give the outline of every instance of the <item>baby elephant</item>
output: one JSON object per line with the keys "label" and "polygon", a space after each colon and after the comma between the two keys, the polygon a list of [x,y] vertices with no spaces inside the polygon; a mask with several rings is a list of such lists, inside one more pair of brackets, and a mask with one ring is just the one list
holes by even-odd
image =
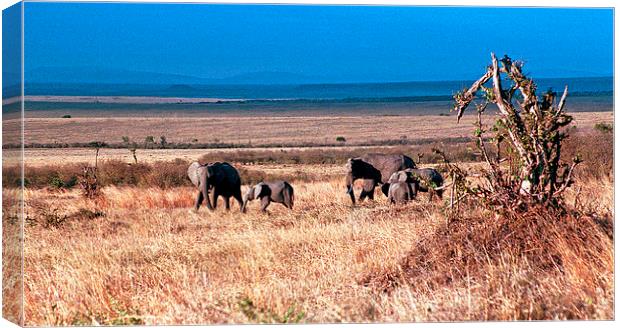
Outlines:
{"label": "baby elephant", "polygon": [[266,213],[266,209],[271,202],[281,203],[289,209],[293,209],[294,195],[293,187],[287,181],[277,181],[275,182],[262,182],[250,188],[245,194],[243,198],[242,212],[245,212],[248,201],[260,198],[261,202],[261,211]]}
{"label": "baby elephant", "polygon": [[443,178],[439,172],[431,168],[424,168],[422,169],[407,169],[396,172],[391,176],[387,183],[382,185],[382,192],[389,197],[389,193],[393,184],[400,183],[408,184],[411,189],[415,189],[411,194],[415,199],[417,192],[428,192],[431,201],[435,193],[441,200],[443,190],[440,188],[443,184]]}
{"label": "baby elephant", "polygon": [[417,192],[417,187],[418,187],[417,183],[411,183],[400,181],[389,184],[388,195],[388,201],[392,204],[401,203],[405,203],[411,200],[415,199]]}

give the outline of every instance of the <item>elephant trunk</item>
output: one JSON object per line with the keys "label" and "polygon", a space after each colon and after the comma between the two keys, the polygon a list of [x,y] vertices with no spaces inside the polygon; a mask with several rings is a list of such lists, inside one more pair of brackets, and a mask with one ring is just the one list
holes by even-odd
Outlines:
{"label": "elephant trunk", "polygon": [[246,208],[248,201],[247,199],[244,199],[241,207],[241,211],[242,213],[246,213]]}
{"label": "elephant trunk", "polygon": [[253,199],[254,187],[251,187],[243,196],[243,200],[241,208],[241,212],[244,213],[246,212],[247,203],[251,200]]}
{"label": "elephant trunk", "polygon": [[387,197],[389,192],[390,185],[389,181],[388,183],[384,183],[381,187],[381,190],[383,194]]}

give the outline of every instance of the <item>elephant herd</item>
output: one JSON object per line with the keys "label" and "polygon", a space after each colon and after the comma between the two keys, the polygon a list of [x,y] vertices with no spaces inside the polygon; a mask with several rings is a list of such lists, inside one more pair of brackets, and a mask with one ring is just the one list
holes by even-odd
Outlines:
{"label": "elephant herd", "polygon": [[[346,165],[347,172],[346,179],[347,193],[354,205],[356,202],[352,184],[357,180],[362,180],[362,190],[358,200],[362,202],[365,198],[374,199],[375,187],[380,186],[382,192],[388,199],[390,203],[403,203],[416,198],[418,192],[428,192],[431,199],[435,194],[441,199],[443,180],[441,174],[432,168],[417,168],[413,160],[406,155],[390,154],[368,154],[363,156],[349,159]],[[230,210],[230,197],[235,198],[239,204],[241,212],[245,213],[248,201],[260,199],[261,203],[261,211],[265,212],[271,202],[280,203],[289,209],[293,209],[294,199],[294,190],[290,183],[284,181],[262,182],[250,187],[242,197],[241,190],[241,179],[237,170],[227,162],[218,162],[202,165],[194,161],[189,167],[187,172],[190,180],[198,189],[194,209],[198,210],[204,200],[209,210],[216,209],[219,196],[223,198],[226,210]],[[209,196],[211,189],[213,193],[213,205]]]}

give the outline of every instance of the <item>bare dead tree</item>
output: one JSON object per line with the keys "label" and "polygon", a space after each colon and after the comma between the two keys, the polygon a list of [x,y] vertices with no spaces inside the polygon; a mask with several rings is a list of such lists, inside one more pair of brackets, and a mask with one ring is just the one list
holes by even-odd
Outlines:
{"label": "bare dead tree", "polygon": [[[482,101],[476,104],[477,114],[475,137],[477,145],[487,166],[485,173],[486,186],[476,191],[480,196],[489,197],[506,202],[560,204],[561,195],[573,182],[572,176],[575,167],[580,161],[579,157],[574,158],[571,164],[562,163],[560,158],[562,141],[568,136],[563,128],[572,122],[572,117],[565,113],[564,108],[568,92],[567,86],[556,105],[557,94],[550,90],[539,98],[536,94],[536,83],[522,73],[523,62],[513,62],[507,55],[498,62],[494,54],[491,55],[492,62],[483,75],[467,89],[454,95],[455,104],[454,109],[457,113],[458,122],[467,108],[476,98],[478,91],[482,90],[483,94]],[[486,145],[484,136],[485,132],[481,117],[490,103],[496,104],[499,114],[493,129],[495,136],[491,139],[494,145]],[[514,153],[511,159],[502,156],[502,145],[503,141],[509,141],[506,150],[509,154]],[[511,86],[507,89],[503,89],[502,80],[511,80]],[[506,166],[501,163],[516,158],[516,162]],[[488,152],[495,146],[495,156]],[[484,87],[491,80],[492,87]]]}

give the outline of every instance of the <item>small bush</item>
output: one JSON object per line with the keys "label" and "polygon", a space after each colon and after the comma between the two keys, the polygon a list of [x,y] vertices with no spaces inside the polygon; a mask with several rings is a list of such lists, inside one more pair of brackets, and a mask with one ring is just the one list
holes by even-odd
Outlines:
{"label": "small bush", "polygon": [[82,190],[84,197],[91,199],[96,198],[100,193],[100,189],[97,177],[97,168],[93,167],[83,167],[83,173],[79,179]]}
{"label": "small bush", "polygon": [[49,186],[52,188],[56,189],[60,189],[64,187],[64,183],[62,179],[57,175],[52,175],[49,180]]}
{"label": "small bush", "polygon": [[338,136],[337,138],[336,136],[336,141],[339,142],[343,143],[346,142],[346,138],[342,136]]}
{"label": "small bush", "polygon": [[72,116],[68,114],[64,115],[63,114],[62,118],[72,118]]}
{"label": "small bush", "polygon": [[93,211],[88,209],[82,208],[80,208],[77,212],[71,215],[71,218],[78,219],[92,220],[96,218],[103,217],[106,215],[103,211],[97,210]]}
{"label": "small bush", "polygon": [[602,123],[596,123],[594,126],[595,130],[599,131],[603,133],[613,133],[613,125],[609,123],[604,123],[600,122]]}
{"label": "small bush", "polygon": [[58,209],[52,209],[41,213],[42,223],[43,227],[48,228],[58,228],[64,224],[69,217],[68,215],[59,213]]}
{"label": "small bush", "polygon": [[244,297],[238,303],[239,308],[246,318],[252,322],[267,323],[279,323],[283,324],[290,323],[300,323],[305,317],[305,312],[297,310],[295,306],[289,306],[286,311],[286,312],[281,315],[269,309],[265,309],[260,307],[257,307],[251,299]]}

